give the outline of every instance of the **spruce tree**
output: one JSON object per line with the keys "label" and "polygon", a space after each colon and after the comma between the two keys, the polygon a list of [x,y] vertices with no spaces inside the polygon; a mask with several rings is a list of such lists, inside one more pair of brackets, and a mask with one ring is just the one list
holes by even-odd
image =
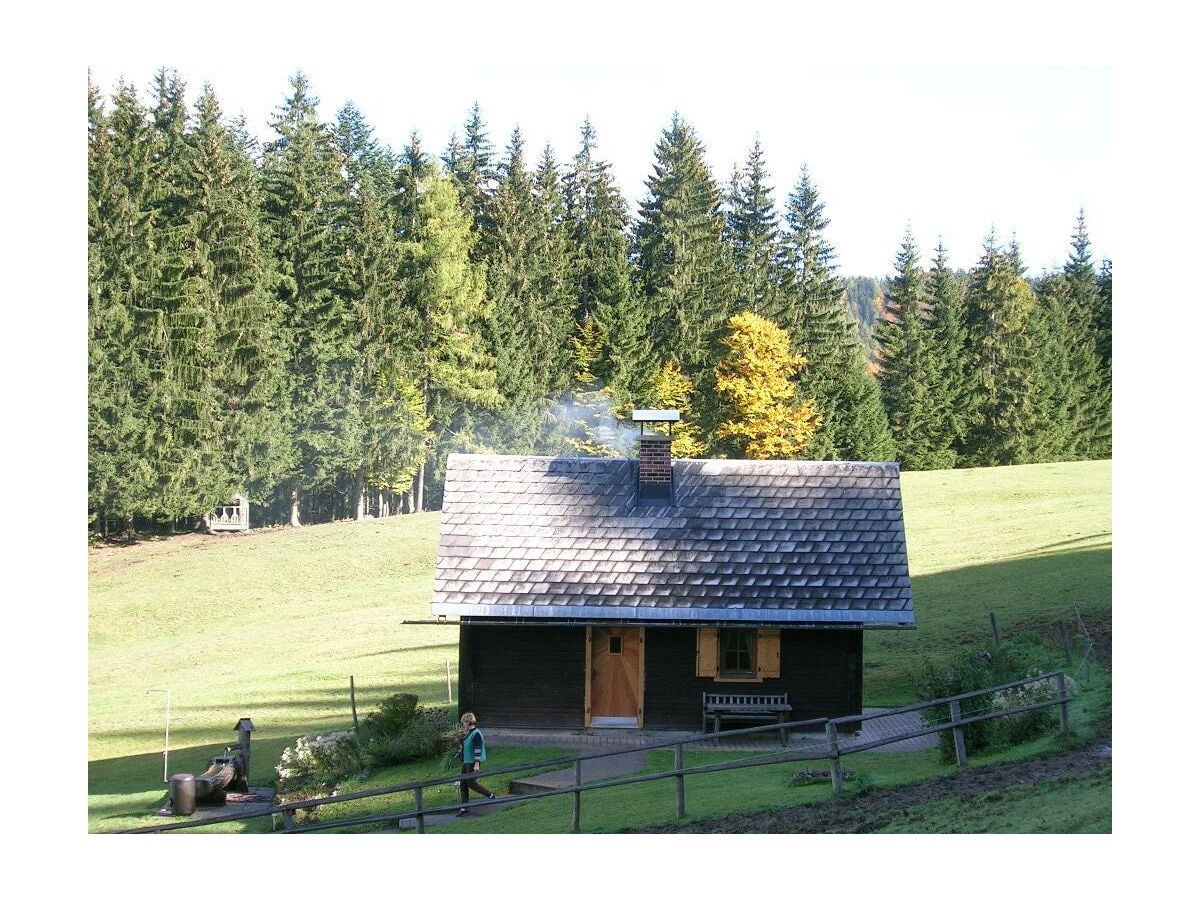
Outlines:
{"label": "spruce tree", "polygon": [[561,420],[560,435],[564,450],[578,455],[615,457],[628,454],[633,445],[623,445],[621,439],[622,429],[616,417],[613,389],[594,374],[595,367],[601,358],[603,342],[594,318],[586,315],[570,339],[571,359],[573,369],[571,390],[554,410]]}
{"label": "spruce tree", "polygon": [[892,459],[895,451],[877,385],[867,372],[866,361],[844,301],[845,286],[835,273],[835,252],[823,233],[829,223],[817,189],[805,167],[793,191],[788,198],[785,216],[788,227],[782,239],[786,273],[784,290],[789,308],[781,325],[791,336],[796,353],[809,361],[798,377],[801,396],[814,398],[822,424],[807,452],[816,459]]}
{"label": "spruce tree", "polygon": [[[1070,255],[1063,272],[1064,299],[1073,335],[1068,347],[1070,370],[1079,387],[1080,407],[1075,414],[1079,431],[1078,454],[1084,456],[1103,457],[1111,453],[1111,382],[1106,377],[1101,354],[1111,355],[1100,332],[1106,327],[1102,319],[1100,282],[1093,264],[1084,213],[1081,209],[1072,238]],[[1106,325],[1111,336],[1111,322]]]}
{"label": "spruce tree", "polygon": [[400,159],[374,141],[373,130],[357,110],[342,109],[338,124],[339,145],[344,152],[351,191],[341,237],[339,290],[344,298],[355,347],[352,386],[361,426],[349,491],[356,519],[365,517],[369,494],[408,493],[431,440],[423,399],[416,378],[416,362],[403,351],[407,333],[418,324],[406,298],[405,259],[401,247],[403,229],[416,221],[421,182],[433,171],[433,162],[425,155],[415,132]]}
{"label": "spruce tree", "polygon": [[418,217],[420,188],[438,171],[435,160],[424,152],[418,133],[414,131],[410,136],[410,141],[398,160],[394,173],[395,183],[391,200],[396,212],[397,226],[401,233],[412,227]]}
{"label": "spruce tree", "polygon": [[373,127],[368,123],[364,115],[353,102],[347,101],[338,111],[334,127],[335,142],[344,160],[347,177],[353,190],[366,179],[370,179],[381,197],[385,197],[393,178],[395,163],[394,155],[376,139]]}
{"label": "spruce tree", "polygon": [[1100,394],[1104,401],[1102,423],[1105,427],[1097,429],[1090,454],[1100,458],[1109,458],[1112,454],[1112,267],[1111,260],[1103,260],[1097,280],[1098,288],[1096,309],[1093,318],[1093,324],[1100,389]]}
{"label": "spruce tree", "polygon": [[214,480],[220,472],[212,460],[216,406],[204,355],[211,344],[210,322],[206,319],[184,183],[188,162],[185,141],[188,114],[183,106],[184,87],[175,74],[161,69],[154,80],[154,109],[143,109],[132,86],[119,84],[111,116],[102,117],[93,91],[90,101],[89,212],[89,462],[93,512],[101,524],[112,515],[120,527],[133,527],[136,518],[163,526],[201,512],[215,493]]}
{"label": "spruce tree", "polygon": [[354,387],[357,348],[355,331],[337,281],[344,249],[341,245],[349,188],[342,178],[343,159],[330,132],[318,119],[316,98],[310,96],[307,78],[299,73],[291,79],[291,91],[272,124],[279,137],[267,147],[263,167],[265,183],[265,215],[272,232],[274,255],[279,272],[277,296],[285,311],[289,408],[296,458],[289,476],[290,524],[299,525],[302,493],[329,490],[341,475],[355,470],[362,428]]}
{"label": "spruce tree", "polygon": [[534,328],[533,341],[534,351],[537,358],[534,373],[544,396],[553,397],[565,390],[571,381],[572,369],[569,359],[563,352],[574,329],[574,299],[570,275],[570,234],[565,205],[564,187],[550,146],[546,145],[536,171],[534,185],[534,205],[537,238],[535,278],[533,284],[536,314],[528,323]]}
{"label": "spruce tree", "polygon": [[253,143],[241,125],[225,125],[216,95],[207,87],[196,104],[195,129],[187,136],[192,155],[187,186],[205,309],[212,326],[212,342],[206,360],[219,413],[210,442],[217,453],[212,463],[221,480],[210,503],[226,503],[238,492],[257,504],[266,502],[288,465],[293,446],[286,430],[285,356],[282,338],[283,317],[274,286],[275,271],[268,254],[269,238],[260,213],[263,201],[257,170],[252,159]]}
{"label": "spruce tree", "polygon": [[573,332],[572,303],[569,287],[567,236],[563,196],[555,163],[547,148],[534,174],[525,167],[523,140],[517,128],[501,165],[499,187],[484,207],[485,229],[481,236],[482,258],[487,264],[489,305],[492,313],[488,328],[489,342],[497,362],[498,385],[507,402],[486,431],[486,439],[519,452],[548,452],[549,432],[555,424],[551,407],[571,381],[570,358],[562,352]]}
{"label": "spruce tree", "polygon": [[780,229],[771,185],[768,180],[765,157],[760,141],[756,139],[743,170],[736,170],[731,180],[726,224],[728,240],[731,250],[734,279],[733,307],[737,310],[748,310],[773,321],[782,318],[787,308],[782,292]]}
{"label": "spruce tree", "polygon": [[157,477],[151,462],[153,441],[146,398],[152,386],[149,358],[140,351],[147,320],[139,311],[150,306],[148,296],[157,275],[154,224],[148,191],[152,142],[145,114],[131,85],[117,84],[111,113],[106,113],[98,91],[89,81],[88,190],[88,444],[89,518],[97,532],[132,529],[135,516],[144,514]]}
{"label": "spruce tree", "polygon": [[1028,330],[1028,319],[1034,304],[1034,294],[1019,270],[1019,253],[999,249],[993,232],[986,240],[981,258],[971,272],[966,301],[966,328],[970,369],[975,373],[976,419],[966,441],[969,463],[978,466],[1017,464],[1032,461],[1031,431],[1035,418],[1033,403],[1035,384],[1034,353]]}
{"label": "spruce tree", "polygon": [[629,222],[626,206],[612,176],[610,164],[595,157],[596,131],[586,119],[581,129],[581,146],[564,177],[564,196],[569,257],[569,275],[577,334],[583,339],[585,331],[596,342],[595,357],[586,370],[621,402],[627,402],[649,381],[649,370],[645,311],[636,292],[626,236]]}
{"label": "spruce tree", "polygon": [[464,205],[477,229],[482,229],[484,225],[486,199],[492,192],[497,173],[493,163],[493,148],[477,101],[472,107],[464,127],[465,137],[463,143],[453,134],[443,159],[447,171],[453,180]]}
{"label": "spruce tree", "polygon": [[1029,425],[1031,451],[1030,462],[1046,462],[1080,458],[1083,439],[1088,426],[1086,408],[1095,390],[1095,373],[1093,368],[1089,377],[1078,369],[1077,341],[1090,339],[1086,332],[1081,336],[1074,327],[1069,286],[1063,274],[1054,273],[1039,280],[1035,290],[1035,302],[1030,314],[1027,327],[1033,351],[1033,373],[1032,419]]}
{"label": "spruce tree", "polygon": [[223,486],[228,482],[219,453],[220,421],[212,366],[215,326],[202,272],[190,186],[193,157],[187,135],[189,126],[185,85],[175,72],[160,68],[153,85],[155,105],[151,115],[150,198],[156,233],[156,275],[145,313],[154,321],[152,331],[146,335],[146,349],[157,383],[151,395],[155,464],[159,471],[154,500],[160,520],[196,516],[222,501]]}
{"label": "spruce tree", "polygon": [[647,340],[653,360],[676,359],[687,377],[697,377],[697,405],[700,416],[712,405],[711,376],[719,350],[719,333],[728,315],[732,278],[728,252],[723,240],[724,225],[719,190],[704,159],[704,149],[691,126],[676,114],[656,145],[654,171],[647,182],[648,194],[640,207],[634,247],[638,278],[648,315]]}
{"label": "spruce tree", "polygon": [[884,313],[877,326],[880,389],[899,460],[907,469],[932,469],[939,462],[933,425],[938,413],[931,393],[930,358],[937,350],[929,344],[930,335],[926,320],[928,299],[925,277],[921,269],[919,252],[910,229],[906,230],[895,264],[896,274],[888,284],[884,300]]}
{"label": "spruce tree", "polygon": [[974,415],[972,381],[966,356],[965,315],[965,283],[948,264],[948,249],[939,241],[928,276],[929,309],[928,330],[928,372],[931,415],[929,445],[929,468],[954,468],[964,448],[964,442]]}
{"label": "spruce tree", "polygon": [[488,302],[491,312],[488,328],[489,347],[496,361],[497,385],[510,407],[526,407],[543,394],[544,385],[538,382],[533,370],[539,363],[535,346],[537,306],[536,284],[540,271],[538,258],[541,222],[535,205],[533,180],[525,163],[524,144],[519,129],[515,129],[500,168],[500,184],[495,194],[484,206],[485,225],[480,238],[481,258],[486,261]]}

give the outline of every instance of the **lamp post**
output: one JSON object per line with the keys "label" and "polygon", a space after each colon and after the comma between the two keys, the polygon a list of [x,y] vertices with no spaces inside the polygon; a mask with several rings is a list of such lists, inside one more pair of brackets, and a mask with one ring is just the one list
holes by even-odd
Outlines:
{"label": "lamp post", "polygon": [[166,705],[164,726],[163,773],[163,778],[164,784],[168,782],[169,731],[170,719],[170,690],[166,689],[148,689],[145,693],[164,693],[166,696]]}

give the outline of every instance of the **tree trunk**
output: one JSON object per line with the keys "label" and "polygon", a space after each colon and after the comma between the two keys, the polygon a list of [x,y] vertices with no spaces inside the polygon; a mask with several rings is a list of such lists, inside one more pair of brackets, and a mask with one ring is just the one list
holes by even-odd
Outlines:
{"label": "tree trunk", "polygon": [[365,469],[360,468],[356,474],[354,483],[355,497],[355,517],[356,521],[363,521],[367,516],[367,505],[366,501],[367,497],[365,486]]}
{"label": "tree trunk", "polygon": [[413,512],[412,505],[412,493],[411,490],[404,493],[401,498],[401,510],[402,514],[409,514]]}
{"label": "tree trunk", "polygon": [[424,488],[426,463],[423,461],[418,470],[414,486],[414,512],[421,512],[424,508]]}
{"label": "tree trunk", "polygon": [[300,490],[298,481],[294,481],[291,491],[290,514],[289,526],[293,527],[301,527],[300,510]]}

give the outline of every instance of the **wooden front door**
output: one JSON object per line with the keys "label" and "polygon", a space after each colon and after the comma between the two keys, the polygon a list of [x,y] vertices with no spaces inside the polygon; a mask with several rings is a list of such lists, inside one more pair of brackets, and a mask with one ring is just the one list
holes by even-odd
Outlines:
{"label": "wooden front door", "polygon": [[588,630],[588,681],[586,686],[585,721],[586,726],[641,728],[643,720],[644,665],[644,629],[639,627],[612,627],[590,626]]}

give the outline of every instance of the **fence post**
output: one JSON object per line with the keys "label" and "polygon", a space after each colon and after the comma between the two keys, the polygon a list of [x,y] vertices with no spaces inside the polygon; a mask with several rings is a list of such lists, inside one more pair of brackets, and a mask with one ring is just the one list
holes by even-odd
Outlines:
{"label": "fence post", "polygon": [[832,789],[835,795],[841,792],[843,780],[840,766],[838,742],[836,726],[833,722],[826,722],[826,732],[829,745],[831,781]]}
{"label": "fence post", "polygon": [[283,823],[285,832],[291,830],[294,826],[294,811],[291,809],[285,809],[283,812]]}
{"label": "fence post", "polygon": [[[960,726],[956,726],[952,729],[955,748],[956,759],[959,766],[965,768],[967,764],[967,758],[964,729]],[[951,721],[956,723],[962,719],[960,701],[953,700],[949,702]]]}
{"label": "fence post", "polygon": [[1000,649],[1001,643],[1000,633],[994,612],[989,612],[989,614],[995,647]]}
{"label": "fence post", "polygon": [[1061,672],[1056,673],[1056,678],[1059,700],[1060,731],[1066,733],[1069,729],[1068,709],[1067,704],[1068,698],[1065,677],[1065,673]]}
{"label": "fence post", "polygon": [[580,830],[581,806],[581,793],[579,789],[582,782],[581,767],[582,769],[582,759],[577,757],[574,766],[574,785],[575,789],[573,793],[572,808],[571,833],[578,833]]}
{"label": "fence post", "polygon": [[[684,776],[680,774],[676,776],[676,814],[678,818],[682,818],[686,815],[685,794]],[[680,771],[683,767],[683,744],[678,742],[675,746],[675,768]]]}
{"label": "fence post", "polygon": [[1063,647],[1066,660],[1068,666],[1072,665],[1072,658],[1071,645],[1066,625],[1061,619],[1059,625],[1059,630],[1061,642]]}
{"label": "fence post", "polygon": [[425,818],[423,808],[423,788],[419,785],[414,788],[414,805],[416,817],[416,832],[419,834],[425,834]]}

